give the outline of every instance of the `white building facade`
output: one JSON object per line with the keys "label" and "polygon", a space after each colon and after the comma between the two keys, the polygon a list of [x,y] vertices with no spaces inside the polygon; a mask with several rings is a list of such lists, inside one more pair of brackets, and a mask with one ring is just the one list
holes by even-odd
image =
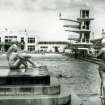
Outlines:
{"label": "white building facade", "polygon": [[15,39],[17,42],[21,43],[21,48],[23,51],[27,51],[32,52],[33,50],[33,52],[37,50],[37,46],[36,48],[38,42],[37,37],[35,34],[36,33],[30,33],[26,31],[22,32],[12,31],[7,30],[9,29],[3,29],[5,30],[0,30],[0,51],[7,51],[10,46],[11,42],[11,41]]}
{"label": "white building facade", "polygon": [[61,53],[59,52],[64,52],[65,47],[67,47],[68,43],[69,42],[61,41],[39,41],[38,37],[35,33],[29,32],[25,30],[26,31],[17,32],[19,31],[11,31],[7,29],[2,29],[4,30],[0,30],[0,52],[6,52],[11,45],[12,40],[16,40],[19,44],[20,42],[21,48],[21,50],[27,52],[34,52],[32,53],[39,52],[43,52],[41,51],[46,52],[57,52]]}
{"label": "white building facade", "polygon": [[60,53],[64,52],[64,51],[68,44],[68,42],[62,41],[40,41],[38,44],[38,50],[40,51],[49,52]]}

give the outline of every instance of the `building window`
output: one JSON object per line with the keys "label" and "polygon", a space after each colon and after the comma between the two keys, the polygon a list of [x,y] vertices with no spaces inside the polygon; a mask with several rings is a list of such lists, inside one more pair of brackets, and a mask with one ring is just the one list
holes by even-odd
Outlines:
{"label": "building window", "polygon": [[5,36],[5,44],[4,49],[6,52],[11,45],[11,42],[13,39],[17,40],[17,36]]}
{"label": "building window", "polygon": [[30,45],[29,47],[28,45],[28,51],[35,51],[35,46]]}
{"label": "building window", "polygon": [[21,42],[25,41],[24,40],[24,37],[21,37]]}
{"label": "building window", "polygon": [[81,10],[81,17],[83,18],[87,18],[88,17],[89,19],[89,10]]}
{"label": "building window", "polygon": [[82,29],[87,29],[88,31],[89,27],[90,22],[89,21],[85,21],[82,26]]}
{"label": "building window", "polygon": [[48,48],[48,46],[42,46],[39,48]]}
{"label": "building window", "polygon": [[21,45],[21,50],[24,50],[25,44],[24,37],[21,37],[21,43],[20,41]]}
{"label": "building window", "polygon": [[1,36],[0,38],[0,52],[2,47],[1,42]]}
{"label": "building window", "polygon": [[28,39],[28,43],[35,43],[35,38],[33,37],[34,38],[31,37],[29,38]]}
{"label": "building window", "polygon": [[5,43],[11,42],[13,39],[17,40],[17,36],[5,36]]}
{"label": "building window", "polygon": [[86,10],[86,17],[89,17],[89,10]]}

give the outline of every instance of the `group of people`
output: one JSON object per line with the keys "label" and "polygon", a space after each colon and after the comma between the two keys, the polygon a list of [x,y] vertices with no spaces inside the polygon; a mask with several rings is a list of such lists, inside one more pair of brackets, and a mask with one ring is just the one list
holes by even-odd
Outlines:
{"label": "group of people", "polygon": [[28,69],[28,64],[29,62],[32,66],[33,67],[37,67],[35,63],[31,60],[31,56],[25,55],[27,54],[22,54],[19,49],[19,44],[14,41],[13,43],[12,41],[12,44],[8,50],[7,53],[7,58],[9,65],[10,69],[13,70],[24,68],[26,69],[24,70]]}

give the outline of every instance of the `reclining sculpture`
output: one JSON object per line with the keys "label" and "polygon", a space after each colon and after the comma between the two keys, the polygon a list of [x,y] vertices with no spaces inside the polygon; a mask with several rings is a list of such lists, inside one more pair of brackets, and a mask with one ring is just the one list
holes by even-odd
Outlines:
{"label": "reclining sculpture", "polygon": [[29,55],[20,53],[17,45],[15,43],[13,44],[12,44],[8,50],[7,55],[7,59],[9,64],[10,70],[15,70],[23,68],[24,67],[27,71],[28,67],[28,63],[29,63],[33,66],[31,67],[35,67],[33,68],[37,67],[30,58],[32,57],[30,56]]}

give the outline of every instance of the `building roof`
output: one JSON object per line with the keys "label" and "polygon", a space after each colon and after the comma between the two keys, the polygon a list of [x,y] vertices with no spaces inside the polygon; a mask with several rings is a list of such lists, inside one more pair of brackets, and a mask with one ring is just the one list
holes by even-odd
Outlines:
{"label": "building roof", "polygon": [[62,41],[39,41],[38,44],[68,44],[70,42]]}

